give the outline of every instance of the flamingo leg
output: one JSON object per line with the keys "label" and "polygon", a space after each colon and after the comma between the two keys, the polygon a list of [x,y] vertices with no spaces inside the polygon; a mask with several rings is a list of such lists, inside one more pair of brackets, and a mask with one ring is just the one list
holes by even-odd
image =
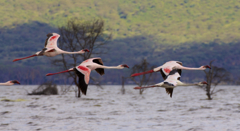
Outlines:
{"label": "flamingo leg", "polygon": [[37,56],[35,53],[34,55],[32,55],[27,57],[15,59],[14,58],[13,62],[25,59]]}
{"label": "flamingo leg", "polygon": [[63,71],[55,73],[49,73],[45,75],[48,76],[58,74],[68,72],[73,70],[66,70],[64,71]]}
{"label": "flamingo leg", "polygon": [[155,72],[152,70],[148,71],[139,73],[132,74],[131,77],[133,77],[146,74]]}

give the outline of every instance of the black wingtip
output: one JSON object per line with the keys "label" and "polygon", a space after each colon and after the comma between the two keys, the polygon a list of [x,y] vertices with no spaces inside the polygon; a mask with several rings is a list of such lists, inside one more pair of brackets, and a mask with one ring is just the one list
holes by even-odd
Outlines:
{"label": "black wingtip", "polygon": [[86,95],[86,91],[82,91],[82,94]]}
{"label": "black wingtip", "polygon": [[49,33],[45,36],[49,37],[53,36],[53,33]]}

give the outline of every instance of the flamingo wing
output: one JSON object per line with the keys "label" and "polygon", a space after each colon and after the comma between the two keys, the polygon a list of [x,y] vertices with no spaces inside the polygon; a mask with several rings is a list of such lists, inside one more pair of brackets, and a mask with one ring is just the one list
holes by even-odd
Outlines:
{"label": "flamingo wing", "polygon": [[[172,74],[178,72],[181,77],[182,70],[180,69],[174,69],[176,70],[172,70],[169,74],[169,76],[171,72]],[[162,71],[162,70],[161,68],[160,72],[164,80],[166,80],[168,76]],[[178,80],[180,80],[180,77],[178,77]]]}
{"label": "flamingo wing", "polygon": [[166,80],[167,76],[166,74],[165,76],[165,74],[162,70],[161,68],[160,71],[160,72],[164,80]]}
{"label": "flamingo wing", "polygon": [[37,55],[40,56],[44,55],[45,52],[52,52],[57,51],[53,48],[43,48],[39,54]]}
{"label": "flamingo wing", "polygon": [[57,41],[60,36],[61,35],[59,35],[56,33],[50,33],[48,34],[47,35],[47,39],[45,41],[45,47],[48,48],[53,48],[57,47]]}
{"label": "flamingo wing", "polygon": [[172,98],[173,90],[173,88],[164,88],[166,89],[166,93],[170,95],[171,99]]}
{"label": "flamingo wing", "polygon": [[182,66],[183,65],[182,62],[176,61],[176,63],[180,64]]}
{"label": "flamingo wing", "polygon": [[[182,71],[183,70],[179,69],[177,70],[180,76],[181,76],[182,72]],[[183,65],[182,62],[177,61],[176,63],[177,63],[182,66]],[[179,79],[180,81],[180,78]]]}
{"label": "flamingo wing", "polygon": [[89,82],[90,74],[91,70],[88,68],[84,66],[80,66],[82,65],[78,66],[75,68],[74,69],[75,72],[78,76],[79,77],[78,86],[81,90],[84,95],[86,95],[87,91],[88,84]]}
{"label": "flamingo wing", "polygon": [[[171,71],[164,82],[164,84],[166,84],[168,86],[172,86],[173,87],[177,86],[177,82],[180,78],[181,77],[179,73],[178,74],[178,69],[175,69]],[[164,88],[166,89],[166,93],[171,95],[169,96],[172,97],[173,91],[174,88]]]}
{"label": "flamingo wing", "polygon": [[[103,63],[101,59],[102,58],[97,58],[92,60],[94,61],[92,62],[99,64],[99,65],[103,65]],[[104,73],[104,69],[102,68],[98,68],[96,69],[95,69],[97,73],[99,73],[101,75],[105,74]]]}
{"label": "flamingo wing", "polygon": [[52,33],[48,33],[46,36],[47,36],[47,39],[45,41],[45,46],[43,47],[46,47],[48,43],[49,38],[54,35]]}

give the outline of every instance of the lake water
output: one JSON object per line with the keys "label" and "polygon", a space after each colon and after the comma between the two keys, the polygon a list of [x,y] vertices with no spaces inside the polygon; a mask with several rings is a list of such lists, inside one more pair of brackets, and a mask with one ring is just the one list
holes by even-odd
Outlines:
{"label": "lake water", "polygon": [[140,131],[214,131],[235,131],[240,130],[240,88],[237,86],[220,86],[221,89],[225,89],[225,91],[220,92],[213,96],[213,101],[206,100],[207,97],[204,91],[195,87],[177,87],[173,93],[173,99],[168,96],[163,88],[152,88],[145,90],[143,94],[139,96],[139,91],[132,88],[135,86],[125,86],[126,91],[125,95],[121,94],[121,86],[112,86],[103,86],[104,90],[90,85],[86,96],[82,96],[82,98],[76,98],[74,92],[72,91],[64,95],[38,96],[29,96],[24,89],[28,90],[30,92],[38,86],[0,86],[0,100],[5,99],[17,100],[15,101],[0,101],[0,131],[10,130],[31,131],[35,130],[54,131],[62,130],[63,131],[70,131],[74,130],[79,131],[131,131],[135,130]]}

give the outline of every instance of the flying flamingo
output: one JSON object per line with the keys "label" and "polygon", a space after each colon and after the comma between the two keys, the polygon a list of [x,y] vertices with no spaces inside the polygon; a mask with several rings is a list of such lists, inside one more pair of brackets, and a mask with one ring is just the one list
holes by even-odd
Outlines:
{"label": "flying flamingo", "polygon": [[172,97],[173,89],[177,87],[178,86],[202,86],[203,84],[207,84],[207,82],[205,82],[205,81],[193,84],[191,83],[184,83],[180,81],[180,77],[181,77],[177,69],[173,69],[166,78],[163,82],[150,86],[146,87],[136,87],[133,89],[142,89],[147,88],[160,87],[165,88],[167,93],[171,95],[169,96]]}
{"label": "flying flamingo", "polygon": [[37,52],[33,55],[26,57],[12,60],[14,61],[12,62],[18,61],[20,60],[29,58],[37,56],[41,56],[45,55],[46,56],[51,57],[61,54],[82,54],[86,52],[90,52],[89,51],[88,49],[84,49],[77,52],[70,52],[64,51],[58,48],[57,43],[57,41],[60,36],[59,34],[55,33],[50,33],[48,34],[47,35],[47,39],[45,41],[45,48],[44,48],[40,51]]}
{"label": "flying flamingo", "polygon": [[[94,70],[101,75],[105,74],[104,73],[104,69],[123,69],[124,67],[129,68],[126,64],[124,64],[116,66],[104,66],[101,58],[91,58],[84,61],[79,65],[75,67],[68,70],[56,73],[49,73],[45,75],[48,76],[57,74],[62,73],[73,71],[77,74],[79,78],[78,87],[80,87],[81,90],[84,95],[86,95],[88,85],[90,76],[90,72],[93,70]],[[78,93],[80,97],[80,90]]]}
{"label": "flying flamingo", "polygon": [[180,76],[181,76],[181,71],[182,69],[187,70],[205,70],[206,68],[210,68],[211,70],[211,67],[207,65],[199,67],[200,68],[191,68],[182,66],[182,62],[176,61],[171,61],[167,62],[161,66],[158,67],[153,69],[153,70],[148,71],[139,73],[136,73],[131,75],[132,77],[141,75],[155,72],[160,71],[164,80],[166,79],[169,74],[172,70],[176,69]]}
{"label": "flying flamingo", "polygon": [[0,85],[6,86],[10,86],[16,83],[16,84],[20,84],[21,83],[16,80],[10,80],[12,81],[8,81],[4,83],[0,83]]}

